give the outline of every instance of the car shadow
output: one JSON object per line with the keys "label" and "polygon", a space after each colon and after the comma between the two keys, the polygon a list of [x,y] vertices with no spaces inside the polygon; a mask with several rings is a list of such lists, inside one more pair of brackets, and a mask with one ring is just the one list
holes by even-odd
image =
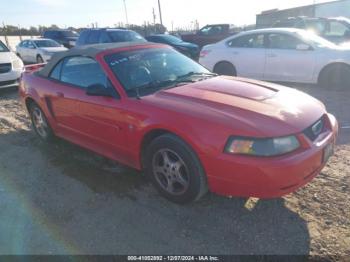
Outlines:
{"label": "car shadow", "polygon": [[[26,247],[27,253],[44,254],[52,253],[99,254],[298,254],[307,255],[310,251],[310,237],[306,221],[285,206],[284,199],[260,200],[252,210],[246,207],[246,199],[221,197],[213,194],[206,195],[201,201],[182,206],[171,203],[161,197],[157,193],[140,172],[118,165],[61,139],[49,145],[38,140],[32,131],[18,130],[0,135],[0,146],[8,148],[8,152],[0,155],[4,162],[0,168],[6,171],[0,177],[7,185],[11,183],[26,204],[19,203],[12,208],[31,206],[29,214],[34,214],[31,219],[38,222],[41,230],[29,232],[23,232],[22,245]],[[33,245],[42,230],[51,231],[53,227],[58,237],[45,243]],[[22,227],[15,223],[3,213],[0,217],[5,226]],[[72,248],[56,249],[49,245],[50,241],[59,241]],[[6,253],[6,244],[0,248],[0,253]]]}

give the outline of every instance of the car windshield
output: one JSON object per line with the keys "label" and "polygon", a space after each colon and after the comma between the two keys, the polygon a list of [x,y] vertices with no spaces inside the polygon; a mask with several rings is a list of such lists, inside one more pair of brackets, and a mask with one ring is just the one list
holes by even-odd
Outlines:
{"label": "car windshield", "polygon": [[38,40],[34,41],[34,42],[38,48],[55,47],[60,47],[60,44],[55,41],[51,40]]}
{"label": "car windshield", "polygon": [[146,41],[142,36],[135,32],[131,31],[107,31],[109,35],[113,42],[127,42],[142,41]]}
{"label": "car windshield", "polygon": [[166,42],[176,44],[176,43],[180,43],[183,41],[177,37],[170,35],[159,35],[159,37],[164,39]]}
{"label": "car windshield", "polygon": [[131,97],[149,95],[162,89],[174,87],[179,84],[185,82],[192,82],[201,80],[216,75],[209,72],[209,71],[191,59],[170,48],[151,48],[147,49],[141,49],[134,51],[129,51],[106,56],[105,59],[115,75],[121,83],[128,96]]}
{"label": "car windshield", "polygon": [[318,47],[326,47],[334,49],[337,48],[337,45],[311,32],[310,32],[304,31],[306,32],[299,32],[299,34],[303,40],[312,44]]}
{"label": "car windshield", "polygon": [[0,52],[9,52],[9,50],[4,43],[0,41]]}
{"label": "car windshield", "polygon": [[79,37],[79,34],[77,32],[73,31],[61,31],[61,34],[65,37]]}

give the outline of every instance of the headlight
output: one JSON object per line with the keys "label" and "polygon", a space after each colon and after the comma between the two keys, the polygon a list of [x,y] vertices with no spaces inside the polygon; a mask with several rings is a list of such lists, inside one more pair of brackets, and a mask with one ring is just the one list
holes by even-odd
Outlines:
{"label": "headlight", "polygon": [[69,45],[71,46],[75,46],[76,45],[76,41],[69,41]]}
{"label": "headlight", "polygon": [[285,154],[293,151],[300,147],[300,144],[298,140],[295,136],[286,136],[288,137],[272,138],[267,139],[255,138],[233,137],[229,139],[226,145],[225,150],[226,153],[235,154],[240,154],[256,156],[266,156],[264,157],[275,156]]}
{"label": "headlight", "polygon": [[13,68],[16,69],[22,69],[24,65],[23,66],[23,62],[19,59],[16,59],[12,61]]}

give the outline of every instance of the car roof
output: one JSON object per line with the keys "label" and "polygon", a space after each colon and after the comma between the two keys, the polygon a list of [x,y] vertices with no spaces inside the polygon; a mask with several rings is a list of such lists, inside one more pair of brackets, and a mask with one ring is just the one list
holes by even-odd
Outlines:
{"label": "car roof", "polygon": [[66,57],[77,56],[85,56],[95,58],[99,54],[104,51],[117,49],[127,47],[132,47],[153,46],[159,46],[160,44],[153,43],[149,42],[122,42],[120,43],[112,43],[98,44],[78,46],[71,49],[67,51],[56,54],[52,57],[50,61],[39,73],[41,76],[48,77],[50,73],[55,66],[58,62]]}
{"label": "car roof", "polygon": [[305,32],[305,30],[296,28],[266,28],[262,29],[258,29],[241,32],[242,33],[236,34],[239,35],[253,33],[271,33],[269,32],[278,33],[276,32],[285,33],[294,33]]}
{"label": "car roof", "polygon": [[84,31],[120,31],[122,32],[127,31],[132,31],[134,30],[130,30],[125,28],[87,28],[89,29],[84,29]]}
{"label": "car roof", "polygon": [[74,30],[66,29],[49,29],[44,31],[46,32],[59,31],[72,31]]}
{"label": "car roof", "polygon": [[153,36],[158,37],[171,36],[176,37],[174,35],[168,34],[154,34],[147,36],[150,37],[155,37]]}
{"label": "car roof", "polygon": [[56,42],[54,40],[47,38],[37,38],[33,39],[27,39],[25,40],[38,41],[52,41]]}

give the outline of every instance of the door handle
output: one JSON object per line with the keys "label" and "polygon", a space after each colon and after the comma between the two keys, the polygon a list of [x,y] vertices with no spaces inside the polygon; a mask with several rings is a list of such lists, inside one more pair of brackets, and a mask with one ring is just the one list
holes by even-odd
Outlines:
{"label": "door handle", "polygon": [[238,55],[240,53],[236,51],[233,51],[232,54],[234,55]]}
{"label": "door handle", "polygon": [[268,57],[273,58],[277,57],[277,55],[275,54],[268,54]]}
{"label": "door handle", "polygon": [[57,92],[56,94],[58,98],[59,97],[63,98],[64,96],[65,95],[61,92]]}

